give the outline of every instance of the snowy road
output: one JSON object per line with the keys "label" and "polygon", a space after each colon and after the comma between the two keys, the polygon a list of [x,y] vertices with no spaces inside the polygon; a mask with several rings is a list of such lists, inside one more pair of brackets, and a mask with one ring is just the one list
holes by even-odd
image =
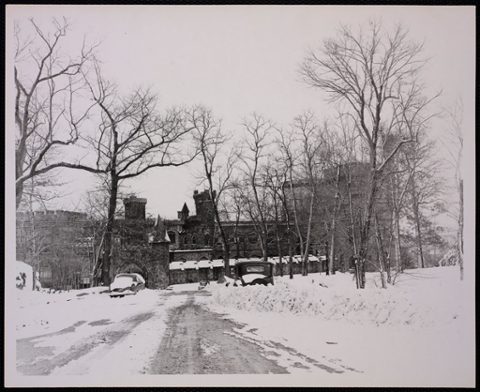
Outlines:
{"label": "snowy road", "polygon": [[[292,369],[310,371],[319,370],[331,373],[341,373],[352,370],[321,363],[279,342],[257,338],[254,327],[245,330],[245,326],[210,310],[195,299],[211,295],[208,291],[193,291],[191,287],[184,291],[168,291],[156,292],[159,298],[148,308],[142,305],[139,312],[128,313],[128,317],[113,321],[108,314],[96,320],[80,320],[58,331],[38,336],[26,337],[17,340],[17,371],[24,375],[74,375],[117,374],[121,372],[132,374],[289,374]],[[130,298],[109,299],[113,307],[124,301],[134,301]],[[121,310],[130,304],[125,302]]]}
{"label": "snowy road", "polygon": [[195,302],[195,296],[210,294],[204,291],[192,292],[179,294],[186,300],[183,304],[170,310],[169,318],[167,322],[167,330],[158,349],[150,369],[150,373],[155,374],[232,374],[243,373],[250,374],[287,373],[286,369],[277,365],[275,361],[267,359],[268,353],[255,344],[239,338],[235,332],[241,326],[225,318],[221,315],[209,311]]}
{"label": "snowy road", "polygon": [[290,368],[310,370],[320,369],[330,373],[343,373],[344,370],[335,368],[321,363],[277,342],[260,339],[255,335],[255,329],[244,330],[245,325],[233,321],[220,314],[210,311],[195,301],[196,297],[211,294],[205,291],[191,291],[179,294],[186,299],[183,304],[170,310],[169,318],[167,322],[168,327],[149,370],[150,374],[288,374]]}

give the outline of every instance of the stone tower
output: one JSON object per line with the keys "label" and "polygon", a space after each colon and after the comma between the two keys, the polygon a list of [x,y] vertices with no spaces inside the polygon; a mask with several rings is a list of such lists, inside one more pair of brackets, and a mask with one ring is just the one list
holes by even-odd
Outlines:
{"label": "stone tower", "polygon": [[125,208],[125,219],[145,220],[146,216],[145,209],[147,202],[147,198],[138,198],[133,194],[123,200]]}
{"label": "stone tower", "polygon": [[[193,197],[195,201],[196,213],[197,217],[201,220],[202,224],[210,226],[209,225],[213,224],[214,218],[213,208],[213,204],[208,190],[204,190],[201,194],[195,189]],[[214,198],[216,194],[214,190]]]}

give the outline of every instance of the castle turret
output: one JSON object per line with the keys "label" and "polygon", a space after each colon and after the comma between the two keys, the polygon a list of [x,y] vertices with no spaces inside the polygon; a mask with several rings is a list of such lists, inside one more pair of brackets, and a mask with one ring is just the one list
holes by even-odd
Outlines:
{"label": "castle turret", "polygon": [[186,221],[189,216],[189,211],[188,207],[186,203],[184,203],[182,210],[177,212],[178,216],[178,219],[184,222]]}
{"label": "castle turret", "polygon": [[146,216],[145,209],[147,202],[147,198],[137,198],[133,193],[130,197],[123,200],[125,208],[125,219],[132,219],[145,220]]}
{"label": "castle turret", "polygon": [[[195,189],[193,197],[195,201],[196,213],[197,217],[201,220],[202,223],[207,225],[212,223],[214,219],[213,208],[213,204],[208,190],[204,190],[201,194]],[[216,196],[216,192],[214,190],[213,194],[214,198]]]}

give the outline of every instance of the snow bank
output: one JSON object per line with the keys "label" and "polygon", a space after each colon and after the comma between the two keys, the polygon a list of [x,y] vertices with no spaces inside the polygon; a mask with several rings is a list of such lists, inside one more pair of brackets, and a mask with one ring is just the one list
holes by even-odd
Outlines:
{"label": "snow bank", "polygon": [[339,273],[329,276],[314,274],[304,277],[296,275],[292,281],[285,277],[276,279],[274,286],[266,286],[226,287],[222,285],[212,286],[212,301],[223,307],[256,312],[270,312],[309,316],[320,316],[325,320],[340,321],[355,324],[396,325],[409,325],[421,328],[427,327],[441,323],[445,325],[458,319],[465,308],[462,304],[463,288],[457,274],[449,267],[407,271],[396,279],[396,284],[385,289],[379,289],[375,274],[367,274],[367,289],[357,291],[352,275]]}

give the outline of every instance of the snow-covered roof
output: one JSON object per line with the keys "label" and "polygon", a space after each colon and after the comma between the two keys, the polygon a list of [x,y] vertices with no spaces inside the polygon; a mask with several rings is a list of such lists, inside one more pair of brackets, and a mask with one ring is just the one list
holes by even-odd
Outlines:
{"label": "snow-covered roof", "polygon": [[[187,261],[178,261],[170,263],[170,270],[175,270],[196,269],[203,268],[224,267],[224,261],[221,259],[210,261],[211,260],[206,260],[194,261],[195,260]],[[261,262],[265,261],[261,258],[243,258],[239,259],[230,259],[230,266],[234,265],[240,262]],[[326,256],[322,256],[319,258],[310,254],[309,259],[310,262],[319,262],[321,258],[323,261]],[[300,255],[294,255],[293,258],[293,262],[298,264],[302,262],[302,259]],[[277,265],[279,262],[279,257],[272,257],[267,260]],[[288,256],[282,258],[282,263],[287,264],[289,260]]]}
{"label": "snow-covered roof", "polygon": [[224,263],[222,259],[212,260],[212,261],[208,260],[192,261],[178,261],[170,263],[169,268],[171,270],[176,270],[195,269],[206,268],[223,267]]}
{"label": "snow-covered roof", "polygon": [[[308,258],[310,262],[318,262],[325,259],[325,256],[320,256],[320,258],[317,257],[310,254]],[[293,262],[296,263],[301,263],[302,259],[301,255],[294,255],[293,258]],[[272,262],[277,265],[279,262],[279,257],[273,257],[268,259]],[[287,264],[289,261],[289,256],[286,256],[282,257],[282,264]]]}
{"label": "snow-covered roof", "polygon": [[[238,259],[230,260],[230,264],[232,265],[236,264],[240,262],[263,262],[264,260],[260,258],[242,258]],[[267,260],[270,261],[270,260],[271,259]]]}

